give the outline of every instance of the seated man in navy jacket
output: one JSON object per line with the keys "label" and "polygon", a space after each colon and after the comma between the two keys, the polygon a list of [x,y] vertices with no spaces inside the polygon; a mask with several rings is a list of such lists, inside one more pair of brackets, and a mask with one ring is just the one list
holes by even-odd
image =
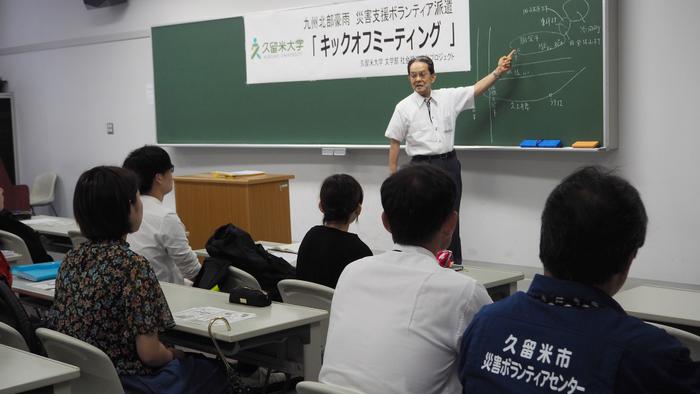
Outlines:
{"label": "seated man in navy jacket", "polygon": [[520,292],[500,302],[484,307],[477,315],[464,334],[460,358],[460,376],[465,393],[530,393],[553,392],[578,393],[700,393],[700,364],[689,359],[689,350],[664,331],[626,314],[612,297],[624,284],[632,262],[645,239],[647,220],[645,209],[637,190],[624,180],[599,167],[584,167],[562,181],[549,196],[542,215],[540,247],[540,258],[544,266],[544,276],[537,275],[527,293]]}

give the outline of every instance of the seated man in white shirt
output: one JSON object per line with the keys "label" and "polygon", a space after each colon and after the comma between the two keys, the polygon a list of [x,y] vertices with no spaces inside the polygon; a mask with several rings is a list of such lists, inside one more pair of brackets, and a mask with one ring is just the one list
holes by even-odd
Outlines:
{"label": "seated man in white shirt", "polygon": [[479,309],[492,301],[483,286],[464,274],[439,266],[436,254],[449,245],[458,219],[455,209],[456,185],[444,171],[434,166],[419,164],[404,168],[387,178],[381,186],[382,221],[396,243],[390,251],[358,260],[346,267],[340,277],[333,297],[329,327],[320,381],[357,390],[364,393],[462,393],[462,387],[457,374],[457,362],[461,335]]}
{"label": "seated man in white shirt", "polygon": [[168,154],[165,150],[159,147],[147,145],[131,152],[125,160],[122,166],[135,172],[139,177],[139,186],[143,208],[143,221],[138,231],[127,236],[127,241],[130,245],[131,249],[147,258],[160,281],[178,284],[185,284],[184,279],[193,279],[200,270],[201,266],[195,254],[189,245],[184,226],[176,212],[162,204],[163,197],[173,189],[173,177],[174,167]]}

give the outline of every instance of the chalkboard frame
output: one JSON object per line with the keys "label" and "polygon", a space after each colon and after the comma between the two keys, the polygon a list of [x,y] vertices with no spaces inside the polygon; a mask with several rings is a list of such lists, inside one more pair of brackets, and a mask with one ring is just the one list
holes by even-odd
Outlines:
{"label": "chalkboard frame", "polygon": [[[522,148],[512,145],[455,145],[455,150],[470,151],[564,151],[587,152],[600,152],[618,149],[618,84],[617,77],[618,63],[617,58],[618,36],[617,32],[618,10],[618,0],[600,0],[602,4],[602,15],[603,37],[602,51],[603,63],[603,139],[599,148],[573,148],[569,147],[557,148]],[[226,147],[235,148],[335,148],[358,149],[388,149],[389,144],[376,144],[298,143],[219,143],[201,142],[175,143],[162,141],[157,128],[156,137],[158,145],[168,147],[190,147],[205,148],[209,147],[218,148]],[[178,24],[153,26],[152,29],[160,27],[181,25],[186,23],[178,23]],[[206,22],[206,20],[185,22],[187,23],[200,22]]]}

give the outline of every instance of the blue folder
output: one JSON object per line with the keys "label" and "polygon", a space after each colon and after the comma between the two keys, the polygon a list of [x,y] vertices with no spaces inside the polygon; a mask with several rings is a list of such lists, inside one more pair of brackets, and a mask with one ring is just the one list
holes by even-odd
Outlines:
{"label": "blue folder", "polygon": [[16,266],[12,268],[12,273],[17,277],[32,281],[42,281],[56,278],[58,269],[59,269],[61,262],[56,260],[55,262],[41,263],[29,265]]}

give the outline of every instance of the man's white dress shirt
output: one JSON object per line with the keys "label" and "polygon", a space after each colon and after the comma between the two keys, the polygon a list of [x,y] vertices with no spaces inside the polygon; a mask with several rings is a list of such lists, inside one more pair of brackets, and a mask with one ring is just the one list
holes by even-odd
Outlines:
{"label": "man's white dress shirt", "polygon": [[439,266],[435,257],[430,251],[418,246],[395,245],[392,251],[358,260],[347,266],[341,275],[333,297],[329,327],[320,381],[350,388],[366,393],[462,393],[462,387],[457,374],[457,362],[461,336],[477,311],[491,300],[484,287],[468,276]]}
{"label": "man's white dress shirt", "polygon": [[138,231],[127,236],[127,240],[132,250],[145,257],[150,263],[158,279],[162,281],[178,284],[184,284],[184,278],[192,279],[196,276],[201,267],[196,255],[192,250],[187,239],[184,226],[176,212],[162,204],[157,198],[147,195],[141,195],[143,207],[143,220]]}
{"label": "man's white dress shirt", "polygon": [[406,152],[409,156],[424,155],[433,155],[447,153],[454,149],[454,133],[457,116],[464,110],[474,108],[474,86],[467,87],[438,89],[431,92],[429,113],[426,99],[415,91],[397,104],[384,136],[398,141],[406,143]]}

